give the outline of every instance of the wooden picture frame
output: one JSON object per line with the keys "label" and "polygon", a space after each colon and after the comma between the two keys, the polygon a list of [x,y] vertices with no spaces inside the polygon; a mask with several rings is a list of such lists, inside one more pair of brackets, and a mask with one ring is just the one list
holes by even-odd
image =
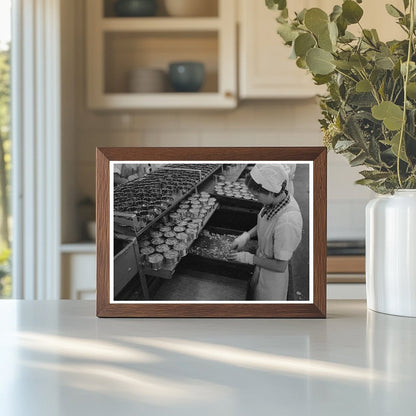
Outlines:
{"label": "wooden picture frame", "polygon": [[[229,148],[225,147],[187,148],[164,148],[137,147],[133,148],[97,148],[96,155],[97,249],[97,306],[96,311],[98,317],[161,317],[258,318],[326,318],[326,228],[327,198],[326,194],[327,182],[327,150],[323,147],[249,147]],[[115,295],[114,262],[114,237],[120,224],[113,221],[117,214],[114,210],[114,167],[123,164],[127,165],[133,162],[149,166],[153,163],[161,162],[162,169],[166,169],[162,163],[176,164],[199,163],[211,166],[219,172],[244,165],[251,167],[256,163],[273,164],[285,163],[307,168],[308,176],[307,194],[308,206],[308,228],[301,231],[308,236],[305,245],[309,256],[303,264],[308,264],[309,291],[307,298],[284,301],[252,301],[248,300],[234,301],[199,301],[187,300],[179,301],[137,300],[117,299]],[[143,293],[143,275],[146,283],[148,276],[141,271],[134,276],[134,285],[142,283]],[[134,245],[139,239],[140,232],[136,226],[130,242],[126,241],[127,245]],[[201,183],[208,183],[214,177],[209,174]],[[135,255],[142,255],[135,244]],[[130,274],[136,272],[129,269]],[[171,208],[161,214],[166,214]],[[179,205],[177,201],[171,203]]]}

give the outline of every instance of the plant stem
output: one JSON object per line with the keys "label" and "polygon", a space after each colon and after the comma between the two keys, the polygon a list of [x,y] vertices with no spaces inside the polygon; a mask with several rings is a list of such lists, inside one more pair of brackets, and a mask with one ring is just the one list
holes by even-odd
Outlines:
{"label": "plant stem", "polygon": [[397,172],[399,184],[400,188],[403,188],[400,171],[400,160],[401,152],[403,144],[406,124],[407,96],[407,85],[409,77],[409,71],[412,53],[413,46],[414,26],[414,0],[410,0],[410,27],[409,34],[408,51],[406,63],[406,70],[404,78],[404,92],[403,111],[402,124],[400,132],[400,136],[398,149],[397,160]]}

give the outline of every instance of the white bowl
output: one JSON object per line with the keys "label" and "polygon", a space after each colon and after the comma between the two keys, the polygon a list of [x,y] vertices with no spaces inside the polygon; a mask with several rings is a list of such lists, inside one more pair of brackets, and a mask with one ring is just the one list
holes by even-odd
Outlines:
{"label": "white bowl", "polygon": [[165,7],[168,15],[176,17],[181,17],[214,16],[218,16],[218,4],[217,0],[165,0]]}
{"label": "white bowl", "polygon": [[165,71],[160,69],[146,68],[137,68],[130,71],[128,79],[128,91],[134,93],[155,93],[166,92],[168,83],[167,80],[167,75]]}

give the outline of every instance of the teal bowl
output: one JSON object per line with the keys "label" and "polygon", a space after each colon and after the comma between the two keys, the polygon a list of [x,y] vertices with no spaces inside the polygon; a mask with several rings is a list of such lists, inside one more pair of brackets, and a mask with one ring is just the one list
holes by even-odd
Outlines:
{"label": "teal bowl", "polygon": [[168,76],[173,89],[178,92],[198,92],[203,85],[205,78],[205,68],[203,63],[199,62],[183,61],[185,62],[174,62],[169,65],[169,69]]}
{"label": "teal bowl", "polygon": [[157,0],[118,0],[114,5],[114,9],[116,16],[123,17],[146,17],[155,16],[157,12]]}

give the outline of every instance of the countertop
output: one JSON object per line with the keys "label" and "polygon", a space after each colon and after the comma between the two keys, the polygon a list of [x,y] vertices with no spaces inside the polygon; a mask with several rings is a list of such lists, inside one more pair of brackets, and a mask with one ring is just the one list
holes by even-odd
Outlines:
{"label": "countertop", "polygon": [[368,310],[364,301],[328,301],[328,319],[100,319],[95,317],[95,301],[12,301],[2,300],[0,304],[0,414],[5,416],[124,415],[283,415],[416,415],[416,319],[379,314]]}

